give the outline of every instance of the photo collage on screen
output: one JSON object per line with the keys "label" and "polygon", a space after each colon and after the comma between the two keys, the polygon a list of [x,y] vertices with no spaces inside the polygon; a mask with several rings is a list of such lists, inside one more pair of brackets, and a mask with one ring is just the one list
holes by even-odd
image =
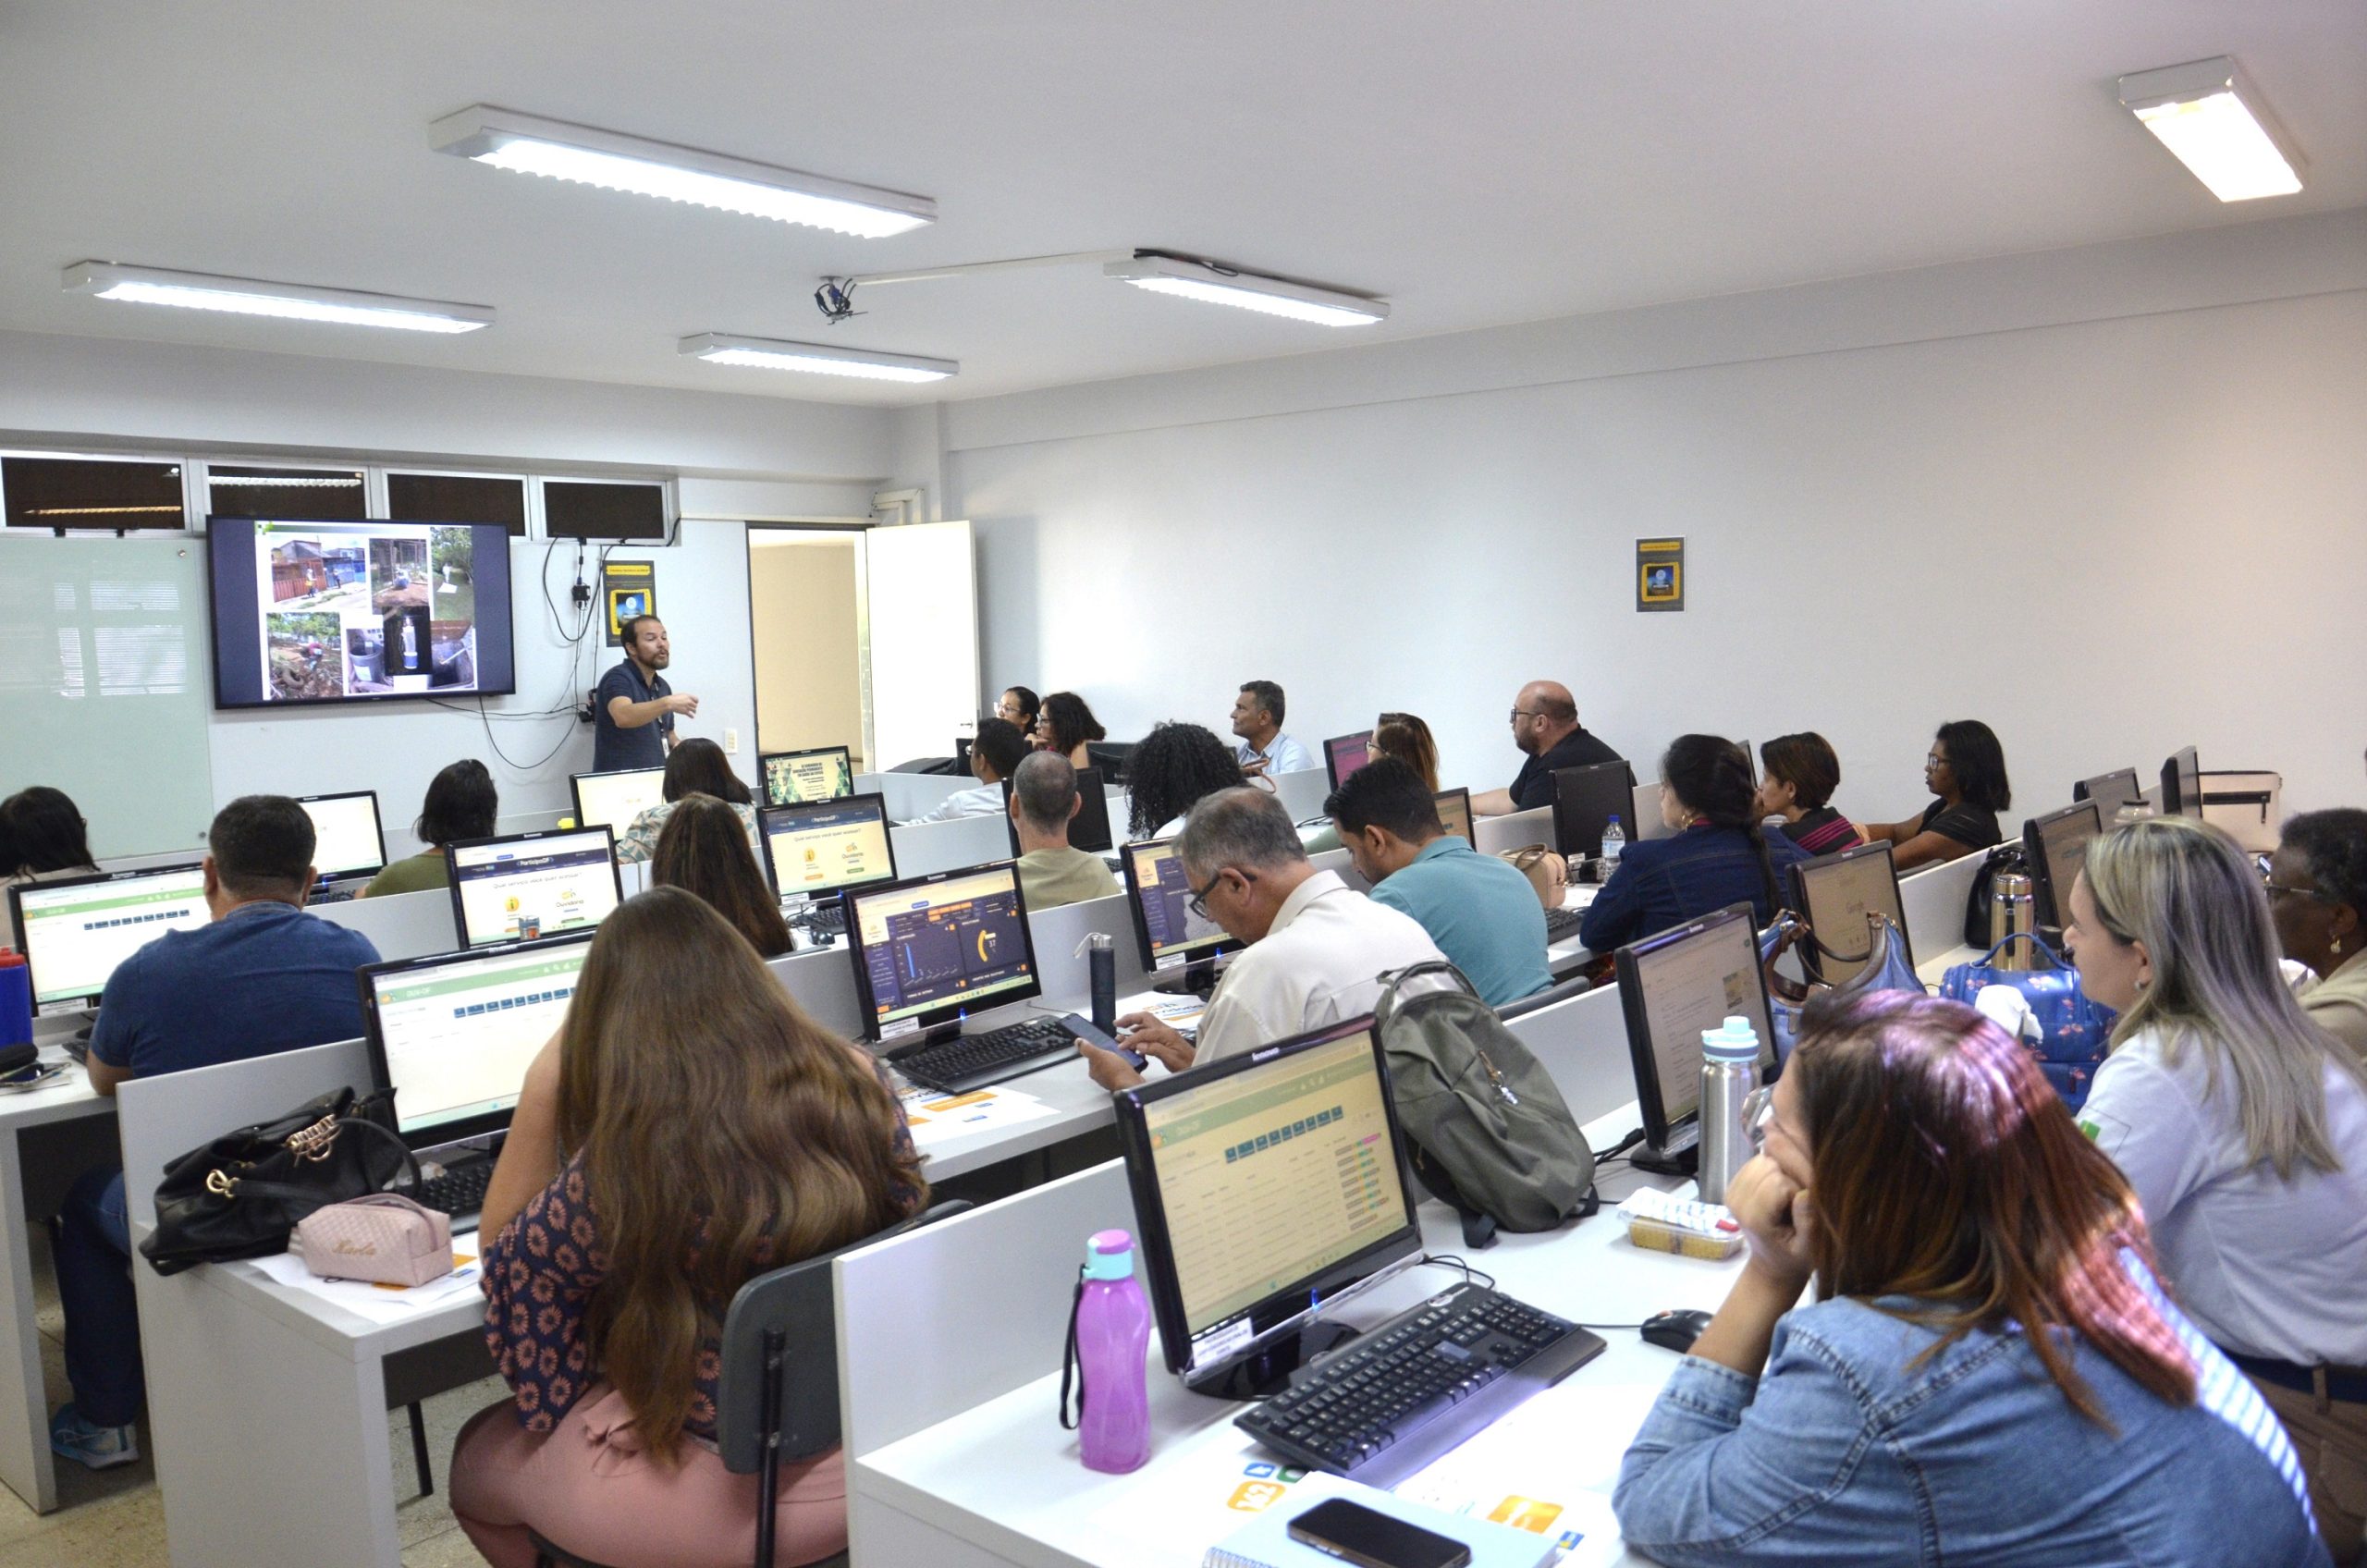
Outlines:
{"label": "photo collage on screen", "polygon": [[266,690],[270,701],[313,701],[346,697],[474,691],[478,686],[472,533],[468,526],[263,522],[254,531]]}

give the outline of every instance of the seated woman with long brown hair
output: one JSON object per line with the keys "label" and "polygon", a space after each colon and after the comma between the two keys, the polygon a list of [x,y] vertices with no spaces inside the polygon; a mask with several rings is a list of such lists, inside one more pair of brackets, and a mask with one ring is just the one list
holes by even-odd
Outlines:
{"label": "seated woman with long brown hair", "polygon": [[1896,993],[1810,1004],[1799,1043],[1754,1129],[1765,1143],[1729,1188],[1729,1206],[1749,1237],[1750,1257],[1716,1316],[1677,1367],[1626,1455],[1613,1501],[1627,1546],[1672,1567],[1768,1563],[2193,1568],[2298,1568],[2323,1563],[2296,1452],[2258,1391],[2173,1305],[2152,1276],[2147,1227],[2128,1182],[2081,1133],[2020,1044],[1963,1004]]}
{"label": "seated woman with long brown hair", "polygon": [[[460,1434],[450,1475],[454,1515],[496,1568],[532,1568],[531,1530],[570,1552],[619,1568],[721,1568],[751,1560],[756,1522],[753,1477],[728,1474],[715,1447],[721,1317],[735,1291],[752,1277],[854,1243],[909,1216],[926,1192],[899,1106],[873,1061],[807,1018],[719,913],[685,889],[657,887],[620,905],[598,927],[562,1029],[532,1064],[482,1210],[488,1342],[515,1395],[474,1416]],[[847,1543],[842,1457],[835,1453],[783,1465],[778,1511],[779,1562],[805,1564],[842,1550]]]}
{"label": "seated woman with long brown hair", "polygon": [[791,936],[777,898],[757,864],[738,815],[728,802],[694,793],[678,802],[659,834],[651,860],[651,886],[679,887],[695,894],[716,909],[766,959],[791,951]]}

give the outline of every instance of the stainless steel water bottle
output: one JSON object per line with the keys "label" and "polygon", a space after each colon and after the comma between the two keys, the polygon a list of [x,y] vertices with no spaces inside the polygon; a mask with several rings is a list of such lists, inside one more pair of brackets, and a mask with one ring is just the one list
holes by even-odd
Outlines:
{"label": "stainless steel water bottle", "polygon": [[1700,1202],[1724,1204],[1731,1181],[1753,1152],[1745,1114],[1745,1104],[1758,1085],[1757,1064],[1760,1044],[1748,1020],[1730,1015],[1720,1029],[1702,1032],[1703,1051],[1697,1179]]}
{"label": "stainless steel water bottle", "polygon": [[[1990,940],[1993,947],[2013,936],[2030,934],[2035,929],[2035,909],[2031,878],[2021,873],[2001,872],[1992,879]],[[2028,940],[2013,940],[1991,961],[1994,969],[2027,972],[2040,967],[2036,944]]]}

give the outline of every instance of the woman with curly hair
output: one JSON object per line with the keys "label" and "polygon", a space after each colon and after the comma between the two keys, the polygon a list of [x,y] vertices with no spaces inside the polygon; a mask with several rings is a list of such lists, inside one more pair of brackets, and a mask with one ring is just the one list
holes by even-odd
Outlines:
{"label": "woman with curly hair", "polygon": [[1172,721],[1156,726],[1133,752],[1128,769],[1130,839],[1170,838],[1180,832],[1184,816],[1201,797],[1244,783],[1244,773],[1233,749],[1202,726]]}

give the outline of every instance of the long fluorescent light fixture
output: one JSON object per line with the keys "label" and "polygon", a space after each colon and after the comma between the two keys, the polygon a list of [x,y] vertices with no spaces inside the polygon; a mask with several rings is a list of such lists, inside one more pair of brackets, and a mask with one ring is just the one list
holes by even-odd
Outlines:
{"label": "long fluorescent light fixture", "polygon": [[1104,276],[1152,291],[1245,309],[1301,321],[1336,326],[1370,325],[1386,319],[1391,309],[1385,301],[1184,258],[1138,251],[1133,258],[1105,263]]}
{"label": "long fluorescent light fixture", "polygon": [[104,300],[315,322],[440,334],[471,333],[494,324],[495,312],[490,307],[409,299],[387,295],[84,261],[64,269],[63,288]]}
{"label": "long fluorescent light fixture", "polygon": [[679,340],[679,353],[713,363],[793,371],[900,383],[921,383],[945,379],[959,373],[958,361],[851,349],[801,342],[705,333]]}
{"label": "long fluorescent light fixture", "polygon": [[821,177],[742,159],[477,104],[435,122],[429,129],[433,149],[498,167],[870,238],[890,237],[935,221],[937,204],[928,198]]}
{"label": "long fluorescent light fixture", "polygon": [[2117,86],[2120,102],[2224,203],[2293,193],[2302,190],[2302,161],[2285,139],[2259,94],[2231,57],[2224,56],[2120,77]]}

